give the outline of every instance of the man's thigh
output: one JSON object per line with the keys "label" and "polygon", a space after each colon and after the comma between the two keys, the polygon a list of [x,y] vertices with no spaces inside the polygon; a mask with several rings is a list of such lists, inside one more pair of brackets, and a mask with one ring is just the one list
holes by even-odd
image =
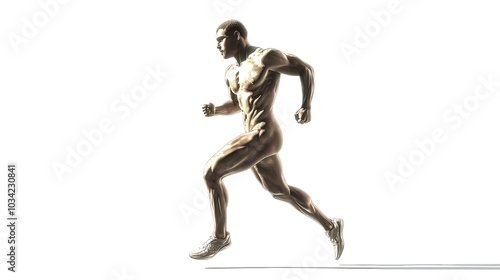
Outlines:
{"label": "man's thigh", "polygon": [[214,173],[217,177],[222,177],[249,169],[263,159],[269,156],[268,152],[270,149],[266,147],[266,143],[259,142],[259,136],[257,131],[251,131],[247,133],[239,135],[229,142],[214,155],[207,163],[206,168],[206,172],[208,171]]}

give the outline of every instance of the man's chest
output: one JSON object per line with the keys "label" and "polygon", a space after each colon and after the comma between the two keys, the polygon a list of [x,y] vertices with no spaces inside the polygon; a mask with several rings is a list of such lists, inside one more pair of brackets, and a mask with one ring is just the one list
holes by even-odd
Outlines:
{"label": "man's chest", "polygon": [[228,82],[229,86],[234,93],[238,93],[240,91],[251,91],[256,89],[262,82],[265,78],[264,66],[253,58],[249,57],[246,61],[242,62],[240,66],[234,65],[229,68],[226,74],[226,78]]}

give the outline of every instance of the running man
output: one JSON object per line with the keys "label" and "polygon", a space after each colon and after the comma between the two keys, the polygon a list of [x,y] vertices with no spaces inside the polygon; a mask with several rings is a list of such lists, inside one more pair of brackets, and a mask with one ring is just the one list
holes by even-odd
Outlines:
{"label": "running man", "polygon": [[247,39],[247,30],[240,21],[230,20],[221,24],[216,31],[217,48],[225,59],[232,58],[236,59],[236,64],[230,65],[226,70],[225,78],[229,91],[230,100],[217,107],[211,103],[203,105],[202,109],[205,116],[228,115],[239,112],[243,113],[245,132],[232,140],[224,146],[206,163],[204,177],[209,193],[215,226],[213,235],[200,247],[189,254],[193,259],[207,259],[212,257],[231,243],[230,235],[226,228],[226,209],[228,201],[228,194],[222,180],[226,176],[249,169],[253,171],[260,183],[275,198],[289,203],[302,213],[313,219],[323,227],[336,249],[336,259],[340,259],[344,246],[342,234],[343,228],[343,220],[338,218],[329,219],[315,206],[308,195],[299,188],[288,185],[284,178],[278,153],[282,145],[282,133],[272,112],[272,108],[281,74],[300,76],[303,94],[302,106],[295,114],[296,121],[301,124],[311,121],[311,103],[314,87],[314,80],[312,67],[294,55],[284,53],[275,49],[264,49],[250,45]]}

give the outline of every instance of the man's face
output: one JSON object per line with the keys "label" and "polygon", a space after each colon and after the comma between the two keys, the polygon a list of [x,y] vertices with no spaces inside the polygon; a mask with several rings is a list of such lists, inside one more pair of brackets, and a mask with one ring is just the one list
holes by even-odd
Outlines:
{"label": "man's face", "polygon": [[224,29],[219,29],[216,34],[217,46],[217,47],[224,59],[230,58],[235,56],[236,50],[236,38],[235,34],[230,35],[226,35]]}

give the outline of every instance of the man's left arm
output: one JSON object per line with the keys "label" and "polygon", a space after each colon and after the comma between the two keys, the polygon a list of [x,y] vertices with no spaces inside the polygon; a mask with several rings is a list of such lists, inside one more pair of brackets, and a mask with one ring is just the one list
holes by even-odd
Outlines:
{"label": "man's left arm", "polygon": [[263,59],[263,63],[267,69],[288,75],[299,76],[301,81],[302,89],[302,107],[296,112],[295,117],[298,123],[304,124],[311,120],[311,104],[314,91],[314,70],[311,66],[296,56],[295,55],[287,54],[275,49],[270,49],[265,55]]}

